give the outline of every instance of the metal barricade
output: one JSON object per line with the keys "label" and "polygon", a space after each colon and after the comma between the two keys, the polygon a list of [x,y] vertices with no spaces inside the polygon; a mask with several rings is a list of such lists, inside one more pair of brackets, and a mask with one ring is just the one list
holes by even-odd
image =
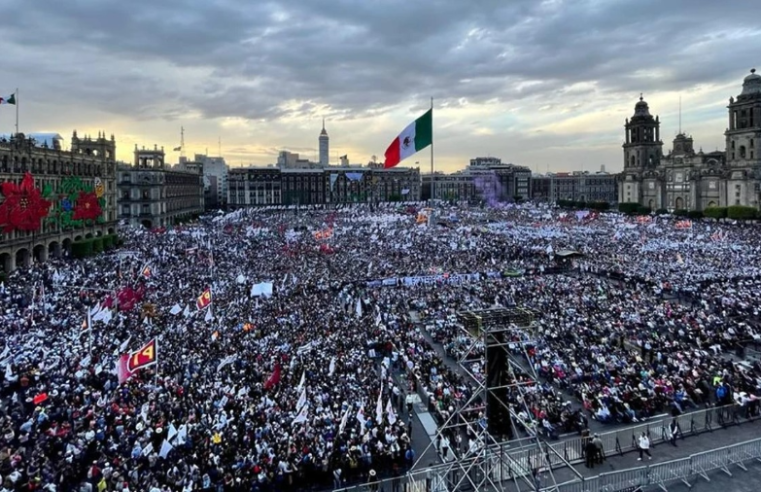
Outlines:
{"label": "metal barricade", "polygon": [[632,487],[639,487],[647,485],[648,481],[648,467],[642,467],[613,472],[600,474],[597,478],[599,483],[597,485],[598,489],[605,490],[623,490]]}
{"label": "metal barricade", "polygon": [[648,470],[647,479],[649,484],[658,485],[665,489],[665,484],[672,481],[680,481],[684,483],[689,487],[691,486],[688,480],[692,474],[691,459],[689,457],[648,466]]}

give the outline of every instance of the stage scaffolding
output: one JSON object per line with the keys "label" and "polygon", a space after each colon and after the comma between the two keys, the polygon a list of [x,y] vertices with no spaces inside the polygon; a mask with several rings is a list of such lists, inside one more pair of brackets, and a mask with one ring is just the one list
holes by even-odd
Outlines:
{"label": "stage scaffolding", "polygon": [[[420,456],[424,456],[433,445],[445,463],[430,469],[437,491],[448,492],[473,490],[518,491],[553,490],[556,481],[548,464],[550,450],[536,431],[528,438],[516,439],[521,435],[516,425],[522,410],[531,415],[524,398],[526,387],[535,384],[536,375],[532,374],[519,380],[515,371],[526,373],[512,359],[510,350],[524,350],[534,342],[527,339],[528,328],[533,322],[536,312],[518,307],[496,307],[490,309],[458,313],[459,325],[467,341],[467,348],[456,360],[462,372],[474,382],[475,390],[468,400],[453,412],[439,428],[433,441]],[[441,443],[446,441],[450,444],[447,458],[441,454]],[[527,451],[516,454],[529,458],[517,460],[513,458],[518,450]],[[456,435],[462,437],[462,446],[457,450]]]}

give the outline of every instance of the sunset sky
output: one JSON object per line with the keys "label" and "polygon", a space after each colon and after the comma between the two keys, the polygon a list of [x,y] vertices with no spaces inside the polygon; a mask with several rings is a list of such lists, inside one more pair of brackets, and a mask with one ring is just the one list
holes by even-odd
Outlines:
{"label": "sunset sky", "polygon": [[[67,0],[37,0],[20,4],[17,0],[0,0],[2,11],[13,11],[0,28],[3,63],[0,98],[19,88],[20,131],[55,131],[70,139],[71,132],[116,134],[119,159],[130,160],[134,145],[164,145],[173,163],[180,156],[170,150],[180,144],[180,127],[185,126],[186,152],[218,154],[218,138],[229,165],[264,165],[275,162],[278,150],[288,149],[316,161],[318,136],[324,116],[331,139],[331,162],[347,153],[353,163],[366,163],[374,154],[380,159],[391,140],[435,99],[434,134],[437,170],[457,170],[475,156],[494,156],[541,171],[621,169],[623,126],[641,92],[661,121],[666,150],[678,129],[679,97],[682,101],[682,126],[704,150],[723,149],[727,99],[740,93],[742,80],[755,65],[761,70],[761,2],[732,1],[504,0],[312,0],[257,2],[238,0]],[[13,131],[15,112],[11,106],[0,106],[0,133]],[[402,163],[428,167],[428,151]]]}

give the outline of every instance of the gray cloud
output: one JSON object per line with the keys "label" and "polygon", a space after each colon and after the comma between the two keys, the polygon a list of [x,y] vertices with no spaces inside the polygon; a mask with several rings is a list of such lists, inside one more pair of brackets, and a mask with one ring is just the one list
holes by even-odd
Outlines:
{"label": "gray cloud", "polygon": [[[688,89],[696,85],[738,80],[753,63],[761,37],[756,21],[761,15],[761,2],[697,2],[693,0],[571,1],[434,0],[429,2],[336,0],[249,2],[242,0],[134,0],[127,2],[112,0],[37,0],[25,3],[0,30],[6,66],[43,92],[66,92],[73,98],[85,98],[100,110],[146,119],[155,118],[174,119],[187,112],[199,112],[208,118],[236,116],[256,120],[328,115],[333,121],[377,114],[396,108],[425,108],[429,96],[450,107],[489,101],[517,104],[521,101],[539,101],[537,107],[572,108],[601,95]],[[573,83],[597,81],[597,88],[570,89]],[[6,12],[15,0],[0,0]]]}

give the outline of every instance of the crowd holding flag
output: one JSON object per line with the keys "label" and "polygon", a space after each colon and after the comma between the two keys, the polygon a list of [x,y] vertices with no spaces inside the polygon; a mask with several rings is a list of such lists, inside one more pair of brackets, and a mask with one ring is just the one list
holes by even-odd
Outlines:
{"label": "crowd holding flag", "polygon": [[276,362],[274,369],[271,375],[265,383],[264,385],[264,389],[267,390],[271,389],[279,383],[281,376],[281,367],[280,362]]}
{"label": "crowd holding flag", "polygon": [[158,349],[156,339],[152,339],[142,347],[136,351],[126,354],[122,354],[118,362],[117,372],[120,385],[129,380],[138,370],[155,365],[158,361]]}
{"label": "crowd holding flag", "polygon": [[212,302],[212,298],[211,287],[207,287],[201,295],[197,298],[196,305],[198,310],[202,310],[209,306]]}

